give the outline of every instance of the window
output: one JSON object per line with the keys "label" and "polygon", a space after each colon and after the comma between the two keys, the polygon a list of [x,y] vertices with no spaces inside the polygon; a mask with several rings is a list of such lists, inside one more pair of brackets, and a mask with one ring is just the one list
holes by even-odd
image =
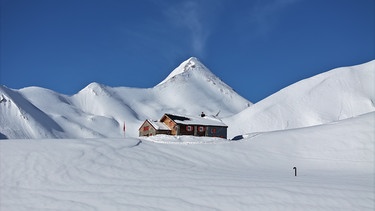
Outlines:
{"label": "window", "polygon": [[212,128],[211,131],[212,134],[216,133],[216,128]]}
{"label": "window", "polygon": [[143,130],[146,131],[148,131],[149,130],[149,126],[144,126]]}
{"label": "window", "polygon": [[199,126],[198,129],[199,132],[204,132],[205,131],[205,127],[201,126]]}
{"label": "window", "polygon": [[193,126],[186,126],[186,130],[189,132],[193,131]]}

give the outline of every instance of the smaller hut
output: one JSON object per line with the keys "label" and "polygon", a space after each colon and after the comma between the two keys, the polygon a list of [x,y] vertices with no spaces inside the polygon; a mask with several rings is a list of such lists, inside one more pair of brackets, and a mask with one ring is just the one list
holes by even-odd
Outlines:
{"label": "smaller hut", "polygon": [[164,123],[152,120],[146,120],[141,126],[139,129],[139,136],[150,136],[158,134],[165,134],[169,135],[171,132],[170,128],[166,125]]}

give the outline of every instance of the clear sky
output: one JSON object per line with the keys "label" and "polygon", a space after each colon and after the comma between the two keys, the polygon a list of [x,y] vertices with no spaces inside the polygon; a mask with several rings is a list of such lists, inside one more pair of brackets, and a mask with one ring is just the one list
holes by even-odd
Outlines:
{"label": "clear sky", "polygon": [[144,88],[150,88],[162,81],[170,72],[182,62],[192,56],[196,57],[214,73],[241,95],[251,101],[256,102],[297,81],[337,67],[356,65],[375,59],[375,0],[185,0],[44,0],[1,0],[1,68],[0,83],[10,88],[18,89],[30,86],[41,86],[64,94],[73,95],[93,81],[114,87],[121,86]]}

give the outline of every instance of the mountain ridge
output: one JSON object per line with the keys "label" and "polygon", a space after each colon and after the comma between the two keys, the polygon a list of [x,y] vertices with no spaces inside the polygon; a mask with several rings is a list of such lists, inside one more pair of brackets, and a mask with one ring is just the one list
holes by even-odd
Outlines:
{"label": "mountain ridge", "polygon": [[[119,138],[124,136],[122,129],[126,123],[127,135],[131,137],[138,136],[138,128],[145,119],[158,119],[165,113],[170,112],[191,115],[198,115],[202,112],[209,114],[220,113],[221,117],[235,114],[253,104],[242,97],[212,73],[209,69],[199,62],[196,58],[192,57],[181,64],[184,65],[189,64],[188,71],[179,73],[172,71],[173,76],[161,83],[151,88],[110,87],[93,81],[77,93],[71,96],[60,94],[51,90],[38,87],[28,87],[18,90],[8,89],[17,94],[25,101],[33,105],[32,109],[27,111],[31,116],[40,113],[46,115],[46,119],[56,122],[59,127],[46,128],[38,129],[36,122],[44,120],[24,121],[18,130],[30,130],[30,133],[19,133],[6,126],[12,119],[17,118],[16,114],[0,117],[0,132],[9,138],[85,138],[106,137]],[[5,100],[10,100],[0,104],[2,113],[9,113],[9,109],[15,109],[16,105],[12,101],[12,97],[7,96]],[[43,134],[44,130],[49,132]]]}
{"label": "mountain ridge", "polygon": [[[375,111],[375,91],[373,81],[375,77],[375,60],[356,66],[337,68],[297,82],[254,104],[242,97],[215,75],[196,58],[192,57],[183,62],[168,75],[165,80],[153,87],[149,88],[112,87],[94,82],[89,84],[77,93],[70,96],[58,93],[48,89],[37,87],[28,87],[18,90],[0,86],[0,138],[120,138],[125,135],[129,137],[137,137],[139,125],[146,119],[158,119],[165,113],[173,113],[185,115],[199,115],[202,111],[209,115],[217,114],[228,127],[228,138],[243,134],[306,127],[338,121],[366,113]],[[126,135],[122,129],[126,124]]]}

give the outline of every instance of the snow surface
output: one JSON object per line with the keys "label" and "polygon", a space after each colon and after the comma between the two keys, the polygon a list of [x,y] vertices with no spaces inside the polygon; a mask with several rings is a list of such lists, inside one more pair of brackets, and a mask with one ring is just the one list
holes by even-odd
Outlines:
{"label": "snow surface", "polygon": [[351,67],[344,67],[335,69],[298,82],[287,87],[235,115],[224,119],[224,122],[232,129],[228,131],[228,136],[233,136],[246,133],[279,130],[297,128],[318,125],[353,117],[370,112],[375,111],[375,60],[367,63]]}
{"label": "snow surface", "polygon": [[[325,125],[289,130],[252,134],[240,141],[230,141],[225,139],[184,136],[157,136],[145,138],[107,139],[73,139],[7,140],[0,141],[0,210],[194,210],[351,210],[374,210],[374,142],[375,112]],[[297,167],[297,175],[295,178],[293,167]]]}
{"label": "snow surface", "polygon": [[149,124],[151,124],[155,129],[160,130],[170,130],[170,129],[164,122],[160,122],[157,120],[147,120]]}
{"label": "snow surface", "polygon": [[[154,87],[146,89],[119,87],[114,88],[93,82],[72,97],[38,87],[29,87],[19,90],[0,86],[0,139],[10,139],[0,141],[0,210],[375,210],[374,159],[375,137],[375,60],[361,65],[338,68],[298,82],[255,104],[241,97],[195,58],[190,58],[179,66],[163,81]],[[164,113],[186,114],[198,117],[202,112],[219,117],[228,127],[228,137],[236,137],[237,141],[218,138],[161,135],[138,138],[138,129],[145,119],[160,119]],[[121,130],[126,123],[126,138]],[[294,176],[293,166],[297,168],[298,176]]]}

